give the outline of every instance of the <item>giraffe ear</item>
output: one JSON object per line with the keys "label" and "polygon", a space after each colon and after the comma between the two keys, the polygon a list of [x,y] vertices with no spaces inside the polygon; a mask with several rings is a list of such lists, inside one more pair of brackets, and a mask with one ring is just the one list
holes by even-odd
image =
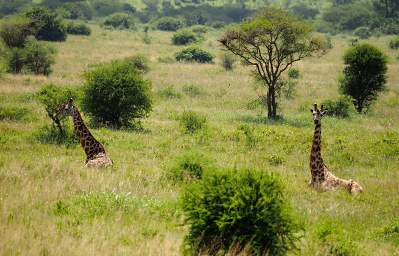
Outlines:
{"label": "giraffe ear", "polygon": [[310,110],[310,111],[313,115],[313,110],[311,109]]}
{"label": "giraffe ear", "polygon": [[324,116],[328,111],[327,110],[323,110],[321,113],[321,116]]}

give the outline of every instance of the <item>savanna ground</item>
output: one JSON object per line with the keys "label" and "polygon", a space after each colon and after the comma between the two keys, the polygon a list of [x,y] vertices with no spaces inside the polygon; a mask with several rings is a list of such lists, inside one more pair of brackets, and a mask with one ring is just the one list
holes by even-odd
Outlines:
{"label": "savanna ground", "polygon": [[[326,225],[337,231],[336,247],[343,247],[353,254],[366,255],[399,255],[398,236],[390,238],[383,234],[386,227],[392,227],[399,220],[399,63],[396,58],[398,53],[388,49],[389,36],[367,40],[381,49],[389,56],[389,76],[387,89],[366,115],[353,114],[347,119],[324,117],[322,127],[322,148],[325,161],[337,176],[357,180],[364,186],[364,193],[354,197],[343,190],[318,194],[307,186],[310,175],[309,166],[309,154],[313,132],[312,118],[309,109],[313,103],[338,97],[337,77],[343,66],[342,55],[349,45],[348,38],[337,36],[333,38],[334,48],[322,58],[310,58],[295,65],[302,74],[295,99],[282,101],[281,108],[284,118],[275,122],[267,121],[261,109],[250,110],[247,106],[257,95],[249,69],[240,65],[232,72],[226,72],[220,65],[221,48],[217,41],[220,32],[209,31],[202,46],[216,55],[215,64],[167,63],[159,62],[158,58],[172,57],[179,48],[170,44],[171,32],[149,32],[153,43],[144,45],[142,32],[104,31],[94,25],[91,37],[69,36],[67,42],[53,44],[58,50],[54,72],[48,77],[25,75],[4,75],[0,82],[0,107],[14,107],[26,109],[19,119],[0,121],[0,255],[179,255],[186,230],[179,204],[179,194],[182,187],[165,178],[168,168],[179,155],[190,150],[200,151],[213,161],[216,166],[227,168],[254,168],[278,174],[285,185],[285,192],[297,215],[306,228],[297,253],[301,255],[324,255],[335,252],[332,246],[322,239],[330,232]],[[68,146],[41,143],[34,137],[40,128],[51,123],[43,108],[32,95],[44,85],[50,83],[75,88],[82,85],[82,73],[95,63],[131,56],[140,52],[150,59],[151,71],[144,76],[153,82],[154,108],[149,118],[143,120],[144,132],[91,128],[93,133],[105,146],[114,163],[113,167],[105,169],[89,169],[82,167],[85,157],[80,145]],[[178,117],[186,109],[206,114],[208,121],[208,128],[193,135],[185,133],[179,125]],[[171,84],[183,96],[179,98],[160,97],[159,91]],[[200,89],[200,94],[193,97],[184,93],[182,87],[192,84]],[[254,130],[247,136],[240,128],[243,124]]]}

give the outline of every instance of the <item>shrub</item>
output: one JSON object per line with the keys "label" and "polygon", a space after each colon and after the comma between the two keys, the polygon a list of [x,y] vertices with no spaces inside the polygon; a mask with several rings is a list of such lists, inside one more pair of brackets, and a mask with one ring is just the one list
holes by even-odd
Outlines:
{"label": "shrub", "polygon": [[354,32],[354,36],[355,35],[362,39],[366,39],[370,37],[371,36],[371,32],[370,32],[369,28],[365,27],[361,27],[357,28]]}
{"label": "shrub", "polygon": [[83,104],[83,109],[88,112],[95,122],[102,124],[110,125],[118,128],[122,126],[129,126],[134,119],[146,117],[152,109],[151,90],[151,82],[142,78],[142,73],[133,68],[130,64],[125,61],[113,61],[113,62],[99,65],[94,69],[85,73],[85,80]]}
{"label": "shrub", "polygon": [[399,221],[397,220],[390,225],[385,227],[383,231],[383,234],[385,238],[391,240],[396,241],[397,244],[399,244]]}
{"label": "shrub", "polygon": [[181,28],[183,27],[183,22],[180,20],[176,18],[172,17],[163,17],[158,20],[156,24],[157,29],[165,31],[176,31]]}
{"label": "shrub", "polygon": [[224,53],[222,56],[222,64],[223,68],[227,71],[232,70],[234,68],[234,64],[236,60],[236,59],[233,54],[229,53]]}
{"label": "shrub", "polygon": [[65,29],[62,24],[61,20],[53,13],[49,9],[42,7],[33,7],[26,10],[23,15],[31,21],[31,27],[33,28],[35,37],[39,40],[54,41],[65,41],[67,36]]}
{"label": "shrub", "polygon": [[9,48],[17,47],[21,49],[24,45],[28,36],[32,34],[32,30],[30,26],[30,22],[28,19],[20,17],[16,17],[18,18],[9,19],[4,21],[1,25],[0,32],[0,36],[5,45]]}
{"label": "shrub", "polygon": [[327,115],[344,118],[349,116],[349,114],[351,102],[347,97],[342,97],[335,101],[329,100],[323,102],[324,107],[327,111]]}
{"label": "shrub", "polygon": [[40,42],[34,39],[29,39],[26,44],[24,50],[24,63],[29,71],[35,74],[39,74],[48,75],[52,72],[51,66],[54,62],[55,49]]}
{"label": "shrub", "polygon": [[158,95],[163,98],[170,99],[180,99],[182,96],[182,94],[175,89],[173,85],[170,85],[166,86],[162,89],[158,91]]}
{"label": "shrub", "polygon": [[23,107],[10,106],[6,106],[0,105],[0,119],[1,121],[5,120],[12,121],[19,121],[24,119],[29,112],[27,111],[29,110]]}
{"label": "shrub", "polygon": [[394,39],[390,40],[389,45],[390,48],[393,49],[399,49],[399,37],[395,37]]}
{"label": "shrub", "polygon": [[191,97],[195,97],[199,96],[204,93],[201,88],[200,88],[196,86],[191,84],[187,84],[182,87],[183,92],[187,95]]}
{"label": "shrub", "polygon": [[172,43],[176,45],[184,45],[192,43],[198,42],[199,39],[195,33],[191,31],[186,29],[183,29],[178,31],[173,35],[172,39]]}
{"label": "shrub", "polygon": [[125,13],[115,13],[111,15],[106,17],[103,23],[104,26],[121,29],[134,29],[135,27],[135,25],[132,17],[129,15]]}
{"label": "shrub", "polygon": [[281,185],[276,177],[254,170],[235,170],[223,172],[217,171],[206,176],[201,180],[186,187],[182,197],[183,209],[186,215],[186,221],[189,225],[189,233],[185,239],[189,251],[194,255],[239,255],[243,252],[247,255],[285,255],[287,251],[296,248],[295,244],[298,239],[297,233],[301,227],[294,220],[289,205],[283,195]]}
{"label": "shrub", "polygon": [[[283,94],[285,98],[290,99],[294,98],[295,94],[296,95],[297,90],[297,85],[298,83],[297,78],[291,78],[290,73],[288,74],[289,78],[287,79],[280,79],[279,83],[281,83],[280,88],[280,93],[282,93]],[[296,77],[297,73],[293,72],[292,71],[291,76]],[[299,72],[298,75],[299,77]]]}
{"label": "shrub", "polygon": [[309,4],[303,3],[297,3],[290,7],[291,11],[296,15],[302,18],[309,19],[314,19],[315,17],[319,12],[320,11],[316,8],[308,5]]}
{"label": "shrub", "polygon": [[5,50],[5,63],[7,71],[8,72],[16,74],[21,72],[25,62],[24,53],[24,49],[18,48],[11,48]]}
{"label": "shrub", "polygon": [[300,72],[299,70],[295,68],[292,68],[288,70],[288,77],[291,79],[298,79],[300,76]]}
{"label": "shrub", "polygon": [[344,77],[340,81],[340,88],[343,93],[353,98],[353,101],[357,111],[361,113],[365,107],[367,107],[371,102],[377,98],[379,92],[384,89],[386,80],[387,64],[387,58],[380,50],[368,44],[362,44],[351,48],[345,53],[344,58],[345,65],[344,72]]}
{"label": "shrub", "polygon": [[37,131],[33,133],[33,137],[39,142],[45,144],[55,144],[59,145],[61,144],[70,147],[74,146],[79,143],[79,141],[78,137],[74,135],[72,128],[66,124],[65,125],[64,123],[62,132],[60,132],[59,128],[53,125],[47,125],[41,128]]}
{"label": "shrub", "polygon": [[276,154],[271,154],[273,155],[268,156],[268,161],[271,165],[275,165],[275,166],[283,164],[284,160],[285,159],[281,156]]}
{"label": "shrub", "polygon": [[141,71],[144,73],[147,73],[150,69],[148,64],[148,60],[145,56],[141,54],[138,54],[134,56],[126,59],[127,62],[131,64],[134,69]]}
{"label": "shrub", "polygon": [[173,180],[178,181],[189,181],[193,179],[201,179],[204,173],[210,169],[212,165],[210,160],[205,156],[201,153],[196,151],[189,151],[177,157],[170,168],[170,176]]}
{"label": "shrub", "polygon": [[72,19],[83,19],[88,20],[92,19],[93,14],[93,10],[90,5],[86,2],[68,2],[70,3],[66,3],[60,7],[56,12],[60,13],[63,18]]}
{"label": "shrub", "polygon": [[195,32],[193,33],[201,34],[205,34],[207,31],[208,33],[209,27],[202,25],[195,25],[191,27],[190,26],[191,31]]}
{"label": "shrub", "polygon": [[184,111],[181,116],[180,119],[181,126],[189,133],[194,133],[201,129],[205,128],[206,127],[207,119],[204,115],[191,111]]}
{"label": "shrub", "polygon": [[240,134],[241,132],[243,133],[245,137],[246,145],[251,148],[255,147],[257,142],[258,142],[258,138],[256,136],[254,132],[254,127],[249,125],[243,124],[245,125],[239,125],[237,129],[237,130]]}
{"label": "shrub", "polygon": [[193,61],[201,63],[212,63],[213,57],[210,53],[197,47],[189,47],[185,49],[184,49],[176,54],[175,57],[177,61]]}
{"label": "shrub", "polygon": [[90,27],[85,24],[81,22],[77,23],[73,22],[69,22],[65,24],[66,31],[68,34],[79,35],[84,35],[88,36],[91,34],[91,30]]}

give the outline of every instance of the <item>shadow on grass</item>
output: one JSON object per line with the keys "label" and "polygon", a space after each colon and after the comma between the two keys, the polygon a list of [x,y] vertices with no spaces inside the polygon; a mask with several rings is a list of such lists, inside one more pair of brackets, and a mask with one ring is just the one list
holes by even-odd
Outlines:
{"label": "shadow on grass", "polygon": [[269,119],[265,116],[259,115],[253,116],[255,115],[246,115],[244,116],[239,116],[238,120],[245,123],[254,124],[278,125],[283,125],[290,126],[298,128],[311,127],[313,126],[313,122],[311,120],[307,120],[299,118],[291,117],[289,118],[281,116],[278,116],[277,119]]}

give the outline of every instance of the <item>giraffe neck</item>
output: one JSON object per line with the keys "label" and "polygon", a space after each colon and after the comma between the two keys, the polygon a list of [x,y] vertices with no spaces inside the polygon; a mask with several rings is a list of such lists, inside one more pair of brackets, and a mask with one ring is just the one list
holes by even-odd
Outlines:
{"label": "giraffe neck", "polygon": [[87,160],[92,159],[98,154],[100,153],[104,153],[105,155],[105,151],[103,147],[93,136],[85,124],[79,112],[75,106],[74,108],[74,112],[72,116],[73,118],[74,128],[75,134],[79,137],[80,143],[86,154],[87,158]]}
{"label": "giraffe neck", "polygon": [[310,158],[310,165],[312,177],[312,181],[314,182],[323,181],[325,178],[324,168],[324,164],[323,160],[321,156],[321,126],[322,125],[318,124],[315,127],[314,135],[313,137],[313,141]]}

